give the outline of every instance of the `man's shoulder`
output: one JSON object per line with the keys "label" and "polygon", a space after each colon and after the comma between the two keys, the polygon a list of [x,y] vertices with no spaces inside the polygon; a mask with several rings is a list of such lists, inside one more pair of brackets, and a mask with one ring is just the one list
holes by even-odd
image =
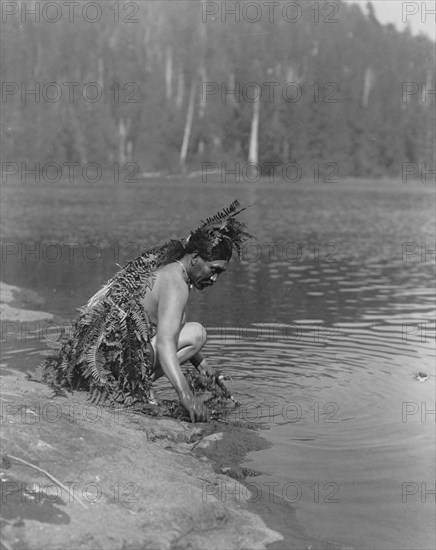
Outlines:
{"label": "man's shoulder", "polygon": [[158,268],[155,272],[156,277],[163,278],[172,278],[176,279],[180,268],[177,263],[171,263]]}
{"label": "man's shoulder", "polygon": [[180,275],[180,266],[174,263],[172,263],[159,268],[155,273],[155,283],[160,287],[166,286],[172,288],[176,290],[180,290],[184,292],[190,292],[184,280]]}

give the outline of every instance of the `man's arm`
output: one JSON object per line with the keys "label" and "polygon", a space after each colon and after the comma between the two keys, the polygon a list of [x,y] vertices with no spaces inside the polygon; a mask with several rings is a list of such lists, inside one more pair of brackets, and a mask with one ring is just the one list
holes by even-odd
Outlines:
{"label": "man's arm", "polygon": [[158,293],[158,316],[156,342],[156,347],[161,367],[175,389],[183,406],[187,409],[193,422],[197,419],[201,421],[207,419],[207,410],[201,399],[195,398],[181,370],[177,356],[177,345],[180,333],[183,316],[189,294],[189,290],[186,284],[182,281],[175,280],[170,272],[160,273]]}

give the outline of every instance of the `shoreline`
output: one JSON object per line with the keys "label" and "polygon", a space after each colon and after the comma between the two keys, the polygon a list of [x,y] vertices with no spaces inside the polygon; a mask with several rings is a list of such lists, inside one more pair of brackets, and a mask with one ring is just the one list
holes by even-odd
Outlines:
{"label": "shoreline", "polygon": [[[2,376],[2,515],[4,541],[12,548],[163,548],[187,547],[196,548],[261,548],[282,538],[280,534],[268,528],[261,518],[245,509],[247,491],[235,480],[231,480],[238,492],[231,499],[227,493],[224,498],[210,488],[225,487],[230,478],[214,472],[210,462],[194,455],[192,449],[203,427],[169,419],[148,417],[91,405],[83,392],[53,397],[53,390],[44,384],[28,380],[24,374],[8,372]],[[45,470],[51,478],[19,460]]]}
{"label": "shoreline", "polygon": [[[247,453],[269,447],[269,443],[246,423],[226,423],[192,424],[164,417],[152,417],[90,404],[84,391],[59,397],[49,386],[30,380],[12,364],[3,363],[0,372],[2,383],[2,467],[1,472],[3,545],[13,549],[62,548],[146,549],[269,548],[276,550],[288,548],[337,549],[341,546],[311,538],[298,524],[295,509],[287,502],[255,502],[249,489],[251,477],[259,473],[242,467]],[[36,293],[8,285],[1,284],[2,320],[24,323],[55,318],[51,313],[26,308],[42,304]],[[44,470],[61,483],[63,487],[36,469],[24,464],[20,459]]]}

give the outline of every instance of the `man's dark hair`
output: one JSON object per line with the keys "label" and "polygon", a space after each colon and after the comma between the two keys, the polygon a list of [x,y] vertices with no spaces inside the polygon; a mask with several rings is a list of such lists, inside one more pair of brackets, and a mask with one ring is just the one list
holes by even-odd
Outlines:
{"label": "man's dark hair", "polygon": [[208,232],[199,231],[190,236],[189,240],[184,249],[185,253],[190,253],[197,252],[205,261],[220,260],[224,260],[229,261],[231,258],[233,249],[231,240],[228,237],[224,236],[215,243],[217,244],[212,244],[210,236]]}

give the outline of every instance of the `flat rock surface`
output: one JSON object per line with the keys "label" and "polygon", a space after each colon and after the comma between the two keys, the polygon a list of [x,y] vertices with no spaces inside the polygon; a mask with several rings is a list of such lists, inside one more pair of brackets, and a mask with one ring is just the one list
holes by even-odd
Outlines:
{"label": "flat rock surface", "polygon": [[[53,314],[36,309],[41,302],[39,296],[34,292],[30,290],[20,288],[0,281],[0,318],[3,323],[6,319],[10,321],[31,322],[53,319]],[[25,305],[31,305],[32,309],[27,309]]]}
{"label": "flat rock surface", "polygon": [[[92,405],[80,391],[66,397],[54,396],[50,387],[28,380],[20,372],[2,376],[2,505],[3,539],[10,548],[48,549],[53,548],[127,548],[161,549],[178,548],[265,548],[266,544],[283,539],[280,534],[269,529],[260,517],[246,510],[247,489],[242,485],[232,498],[228,493],[225,498],[214,488],[230,482],[237,488],[240,482],[214,472],[210,462],[195,457],[191,449],[199,437],[201,425],[192,425],[169,419],[158,419]],[[45,474],[15,459],[23,460],[44,470],[64,485],[64,489]]]}
{"label": "flat rock surface", "polygon": [[41,332],[40,319],[64,323],[50,314],[39,310],[44,301],[34,292],[2,283],[0,289],[3,312],[1,319],[2,360],[0,364],[0,404],[1,466],[0,470],[2,550],[83,549],[119,550],[202,549],[314,549],[337,550],[340,546],[310,537],[298,523],[295,509],[289,502],[258,502],[250,491],[250,479],[261,473],[241,466],[248,452],[269,447],[268,442],[247,423],[213,421],[207,424],[197,424],[92,405],[83,391],[59,396],[47,385],[28,379],[23,372],[36,366],[38,351],[31,347],[31,356],[23,355],[29,334],[34,337]]}

